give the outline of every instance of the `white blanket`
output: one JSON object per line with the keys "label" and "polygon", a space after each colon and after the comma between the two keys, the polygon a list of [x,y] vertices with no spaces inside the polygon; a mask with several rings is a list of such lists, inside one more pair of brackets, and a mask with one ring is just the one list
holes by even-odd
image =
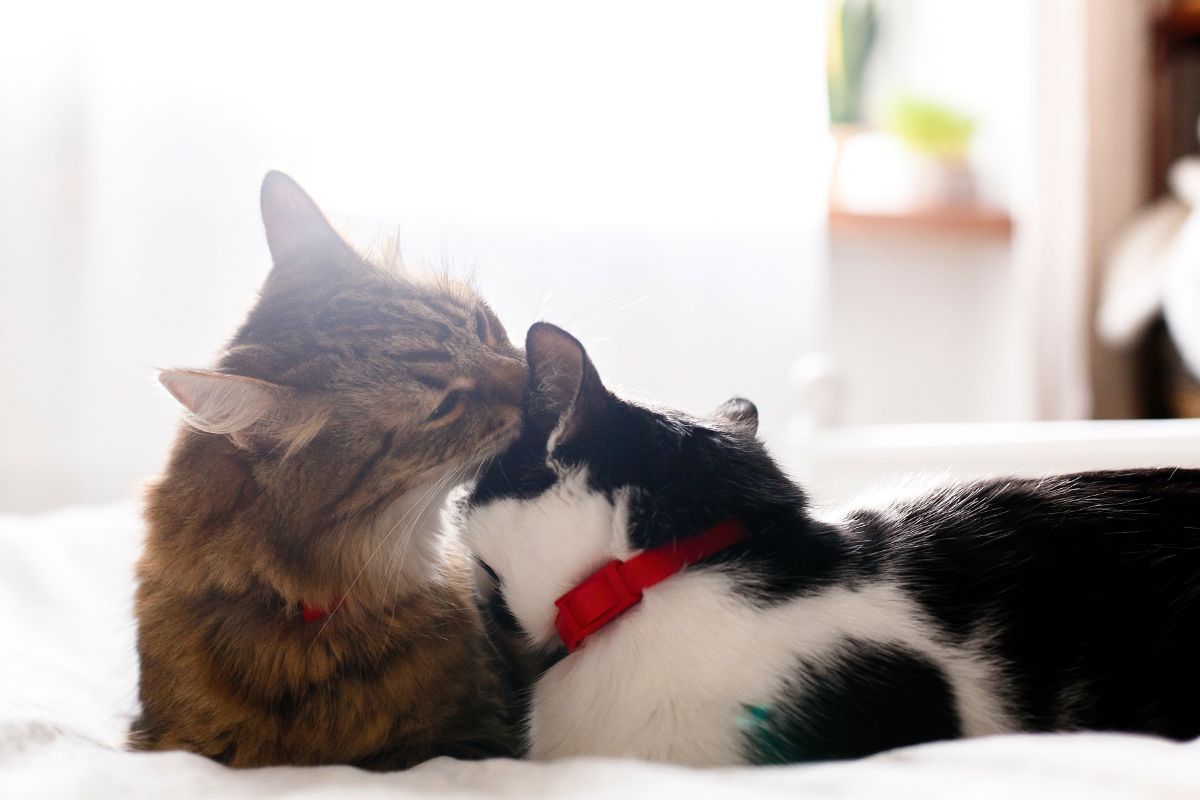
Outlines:
{"label": "white blanket", "polygon": [[1200,744],[1176,744],[1149,738],[1111,735],[1011,736],[908,748],[861,761],[809,766],[699,771],[629,761],[586,759],[544,764],[498,760],[476,763],[437,759],[405,773],[372,774],[345,767],[232,770],[186,753],[146,754],[124,752],[120,740],[135,708],[137,668],[131,612],[132,568],[140,545],[141,525],[133,505],[71,510],[36,517],[0,516],[0,780],[0,798],[215,797],[371,798],[376,797],[645,797],[664,798],[797,797],[980,798],[1196,798],[1200,797]]}

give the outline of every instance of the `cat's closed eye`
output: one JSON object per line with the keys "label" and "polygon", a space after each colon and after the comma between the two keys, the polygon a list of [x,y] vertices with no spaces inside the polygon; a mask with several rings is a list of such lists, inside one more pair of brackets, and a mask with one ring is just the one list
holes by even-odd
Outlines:
{"label": "cat's closed eye", "polygon": [[434,410],[428,418],[427,422],[434,422],[445,419],[459,410],[464,406],[470,394],[469,390],[461,389],[456,389],[449,392],[438,406]]}

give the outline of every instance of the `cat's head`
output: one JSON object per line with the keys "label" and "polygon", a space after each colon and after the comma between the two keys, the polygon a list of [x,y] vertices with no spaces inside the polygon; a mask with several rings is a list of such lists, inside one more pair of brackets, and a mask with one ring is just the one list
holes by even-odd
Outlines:
{"label": "cat's head", "polygon": [[461,481],[512,440],[520,426],[520,405],[527,372],[522,352],[511,345],[496,315],[468,287],[443,278],[418,282],[399,271],[370,263],[343,240],[304,191],[286,175],[272,171],[262,184],[261,211],[273,264],[258,301],[213,370],[164,370],[160,381],[186,407],[192,428],[228,439],[251,466],[257,486],[311,517],[344,521],[376,513],[405,492]]}
{"label": "cat's head", "polygon": [[757,411],[751,402],[737,398],[722,405],[711,418],[698,418],[672,411],[646,407],[619,398],[606,389],[580,343],[563,330],[541,322],[530,329],[526,344],[531,377],[525,403],[525,422],[519,439],[487,467],[466,503],[465,533],[468,546],[499,580],[508,609],[531,642],[542,647],[555,645],[554,600],[607,562],[698,533],[729,517],[741,518],[753,534],[762,530],[774,506],[803,506],[803,495],[781,472],[756,439]]}

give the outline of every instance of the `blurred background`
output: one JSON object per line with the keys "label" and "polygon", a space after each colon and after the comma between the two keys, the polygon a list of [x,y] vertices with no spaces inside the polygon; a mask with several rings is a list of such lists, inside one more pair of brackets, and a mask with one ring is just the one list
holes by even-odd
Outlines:
{"label": "blurred background", "polygon": [[702,413],[736,393],[759,404],[763,435],[786,465],[817,480],[832,474],[833,455],[894,444],[903,464],[943,460],[946,450],[909,459],[917,444],[1013,441],[1025,436],[1093,442],[1133,428],[1055,426],[1050,421],[1200,417],[1200,224],[1190,211],[1200,196],[1200,2],[1160,0],[859,0],[722,3],[384,3],[28,4],[7,8],[0,46],[0,510],[26,511],[127,498],[162,465],[179,411],[154,380],[154,367],[208,365],[243,317],[270,265],[257,213],[258,183],[269,168],[292,173],[355,243],[368,250],[398,232],[407,261],[472,276],[517,340],[537,318],[559,323],[581,336],[609,385]]}

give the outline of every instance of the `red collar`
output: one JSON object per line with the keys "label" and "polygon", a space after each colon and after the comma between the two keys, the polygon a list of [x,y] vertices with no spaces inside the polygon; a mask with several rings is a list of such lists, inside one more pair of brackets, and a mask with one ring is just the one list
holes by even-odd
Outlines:
{"label": "red collar", "polygon": [[301,611],[304,622],[309,624],[327,619],[332,610],[327,607],[312,605],[305,601],[301,601]]}
{"label": "red collar", "polygon": [[602,628],[641,600],[643,591],[687,567],[749,537],[749,533],[740,520],[728,519],[693,537],[645,551],[627,561],[615,560],[609,562],[555,601],[558,610],[555,623],[558,634],[569,652],[574,652],[588,636]]}
{"label": "red collar", "polygon": [[304,600],[300,601],[300,608],[303,620],[307,624],[324,621],[340,607],[345,598],[343,593],[339,593],[326,605],[318,605],[312,604]]}

